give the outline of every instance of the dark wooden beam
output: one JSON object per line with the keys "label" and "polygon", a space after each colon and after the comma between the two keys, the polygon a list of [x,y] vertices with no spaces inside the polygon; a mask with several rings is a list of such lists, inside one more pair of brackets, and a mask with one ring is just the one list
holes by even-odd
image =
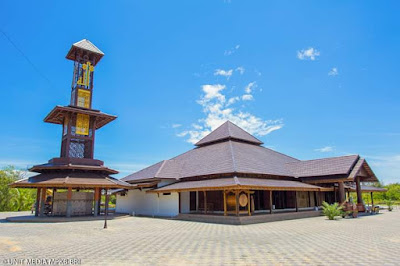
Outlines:
{"label": "dark wooden beam", "polygon": [[235,206],[236,216],[239,216],[239,193],[237,189],[235,192]]}
{"label": "dark wooden beam", "polygon": [[204,213],[207,214],[207,194],[205,190],[204,193]]}
{"label": "dark wooden beam", "polygon": [[223,190],[223,194],[224,206],[224,216],[227,216],[227,207],[226,196],[226,192],[227,191]]}
{"label": "dark wooden beam", "polygon": [[357,198],[357,202],[358,204],[362,204],[362,194],[360,181],[360,177],[356,177],[356,186]]}
{"label": "dark wooden beam", "polygon": [[45,187],[42,188],[41,196],[40,209],[39,216],[44,216],[45,205],[46,199],[46,194],[47,188]]}
{"label": "dark wooden beam", "polygon": [[273,201],[272,192],[273,191],[269,190],[269,202],[270,214],[274,213],[273,212],[272,210],[273,208]]}
{"label": "dark wooden beam", "polygon": [[36,202],[35,205],[35,216],[39,216],[40,202],[41,188],[37,188]]}
{"label": "dark wooden beam", "polygon": [[251,216],[251,202],[250,193],[248,190],[247,194],[248,200],[248,215]]}

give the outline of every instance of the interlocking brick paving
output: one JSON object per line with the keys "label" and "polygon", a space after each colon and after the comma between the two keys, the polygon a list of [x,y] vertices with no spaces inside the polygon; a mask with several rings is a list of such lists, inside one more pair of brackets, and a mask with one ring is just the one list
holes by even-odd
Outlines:
{"label": "interlocking brick paving", "polygon": [[[62,223],[10,223],[2,221],[0,225],[0,264],[6,259],[41,258],[80,258],[83,265],[141,265],[155,264],[159,265],[194,264],[244,264],[248,265],[271,264],[312,264],[316,265],[359,264],[400,265],[400,211],[384,212],[382,214],[354,219],[341,219],[332,222],[321,217],[239,226],[201,223],[171,220],[131,217],[109,221],[109,229],[103,230],[103,221],[93,221]],[[0,213],[0,219],[12,215],[9,213]]]}

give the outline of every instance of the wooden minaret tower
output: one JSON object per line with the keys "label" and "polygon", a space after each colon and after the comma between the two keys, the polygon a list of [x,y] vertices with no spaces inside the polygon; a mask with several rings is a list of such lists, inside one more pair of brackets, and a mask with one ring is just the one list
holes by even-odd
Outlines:
{"label": "wooden minaret tower", "polygon": [[[104,166],[103,161],[94,159],[95,135],[96,130],[114,120],[116,116],[106,114],[92,108],[92,100],[94,85],[94,79],[95,67],[105,54],[88,40],[84,39],[72,45],[66,57],[74,62],[71,90],[71,99],[68,106],[57,106],[45,117],[44,122],[62,125],[62,132],[60,157],[52,158],[48,163],[34,166],[29,170],[40,174],[30,178],[22,180],[11,185],[15,187],[38,188],[36,208],[36,215],[45,215],[49,213],[53,215],[64,215],[68,216],[93,214],[97,216],[100,212],[100,200],[101,190],[130,187],[129,184],[109,176],[118,172]],[[94,206],[81,210],[82,200],[79,204],[81,196],[86,196],[85,203],[88,199],[93,199]],[[50,190],[53,194],[51,210],[46,210],[46,200]],[[93,190],[90,195],[83,195],[80,189]],[[64,196],[59,191],[55,198],[54,193],[58,189],[68,190]],[[67,201],[66,209],[62,207],[63,196]],[[57,206],[57,195],[61,200]],[[75,188],[75,199],[73,192]]]}

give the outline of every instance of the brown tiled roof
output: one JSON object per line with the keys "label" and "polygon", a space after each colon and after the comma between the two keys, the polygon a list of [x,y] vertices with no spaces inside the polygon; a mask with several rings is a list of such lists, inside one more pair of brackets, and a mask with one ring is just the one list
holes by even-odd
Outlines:
{"label": "brown tiled roof", "polygon": [[[200,177],[227,174],[238,175],[243,174],[266,175],[284,177],[292,177],[296,178],[311,177],[333,176],[338,175],[348,175],[359,160],[359,155],[353,155],[301,161],[294,158],[261,146],[261,142],[249,134],[230,122],[227,122],[197,143],[198,147],[171,159],[163,161],[123,178],[122,180],[133,183],[152,178],[182,179],[192,177]],[[375,181],[377,180],[372,171],[366,163],[360,162],[360,165],[365,165],[367,172],[374,177],[367,180]]]}
{"label": "brown tiled roof", "polygon": [[66,58],[71,60],[75,60],[75,51],[78,49],[86,50],[87,51],[97,54],[97,57],[95,61],[95,64],[97,64],[101,59],[104,55],[104,53],[92,43],[88,40],[87,39],[83,39],[83,40],[77,42],[73,44],[68,53],[66,57]]}
{"label": "brown tiled roof", "polygon": [[11,183],[11,187],[30,188],[42,187],[46,187],[53,188],[51,187],[64,188],[70,187],[77,188],[92,188],[96,187],[107,188],[129,188],[132,186],[125,182],[109,176],[90,172],[82,173],[84,172],[56,173],[44,173],[20,180],[12,184]]}
{"label": "brown tiled roof", "polygon": [[[375,187],[371,186],[361,185],[361,191],[364,192],[385,192],[388,190],[385,188]],[[356,192],[356,187],[354,186],[352,186],[349,188],[351,192]]]}
{"label": "brown tiled roof", "polygon": [[121,179],[127,182],[130,182],[138,180],[144,180],[148,179],[157,178],[157,173],[159,172],[163,165],[166,161],[161,161],[157,163],[127,176]]}
{"label": "brown tiled roof", "polygon": [[98,129],[109,123],[117,118],[116,116],[111,115],[104,113],[101,112],[97,110],[83,108],[72,106],[55,106],[45,118],[44,121],[45,122],[57,124],[63,124],[64,118],[65,115],[69,113],[74,113],[87,114],[96,118],[96,129]]}
{"label": "brown tiled roof", "polygon": [[286,163],[298,161],[293,158],[263,147],[235,141],[228,140],[228,141],[217,143],[196,148],[176,157],[172,159],[163,161],[121,179],[128,182],[139,180],[153,178],[182,178],[227,173],[246,173],[265,174],[283,176],[293,176],[284,166]]}
{"label": "brown tiled roof", "polygon": [[351,155],[347,156],[335,157],[312,160],[301,161],[293,162],[286,164],[287,169],[289,169],[295,177],[314,177],[321,176],[340,175],[344,175],[348,174],[360,157],[357,155]]}
{"label": "brown tiled roof", "polygon": [[354,181],[357,176],[359,176],[363,169],[368,173],[368,177],[366,179],[364,175],[363,181],[373,182],[378,181],[378,180],[374,173],[364,158],[360,158],[352,170],[348,178],[349,179],[352,181]]}
{"label": "brown tiled roof", "polygon": [[354,166],[351,172],[350,173],[349,178],[354,179],[360,171],[364,162],[365,162],[365,159],[361,158],[360,158]]}
{"label": "brown tiled roof", "polygon": [[231,139],[238,140],[258,145],[264,144],[260,140],[256,138],[241,128],[229,121],[227,121],[219,127],[195,144],[197,146],[202,146],[216,142],[224,140]]}
{"label": "brown tiled roof", "polygon": [[52,171],[57,170],[72,170],[91,171],[96,171],[111,174],[116,174],[119,172],[117,171],[104,166],[81,165],[75,164],[57,165],[59,164],[45,163],[47,164],[36,165],[29,169],[29,171],[41,173],[42,172],[52,170]]}
{"label": "brown tiled roof", "polygon": [[317,186],[304,183],[296,181],[292,181],[271,179],[251,178],[234,177],[232,178],[227,178],[209,179],[197,181],[185,181],[179,182],[156,189],[147,192],[156,193],[178,191],[201,190],[215,190],[226,189],[255,188],[262,188],[266,190],[276,190],[309,191],[318,191],[322,189]]}

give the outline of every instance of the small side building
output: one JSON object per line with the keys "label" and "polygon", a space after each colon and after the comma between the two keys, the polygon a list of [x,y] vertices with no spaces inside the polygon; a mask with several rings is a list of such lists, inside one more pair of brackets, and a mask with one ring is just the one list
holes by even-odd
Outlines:
{"label": "small side building", "polygon": [[[171,159],[162,161],[121,179],[132,185],[131,189],[118,190],[116,212],[148,216],[178,217],[182,218],[200,215],[211,215],[223,217],[237,217],[286,213],[283,217],[304,217],[306,212],[313,216],[324,200],[329,203],[349,201],[349,191],[357,191],[357,202],[360,211],[366,210],[361,198],[362,182],[377,182],[378,180],[366,161],[358,155],[354,155],[302,161],[270,149],[263,147],[261,141],[236,125],[228,121],[196,143],[196,148]],[[304,214],[287,215],[287,213],[300,213]]]}

